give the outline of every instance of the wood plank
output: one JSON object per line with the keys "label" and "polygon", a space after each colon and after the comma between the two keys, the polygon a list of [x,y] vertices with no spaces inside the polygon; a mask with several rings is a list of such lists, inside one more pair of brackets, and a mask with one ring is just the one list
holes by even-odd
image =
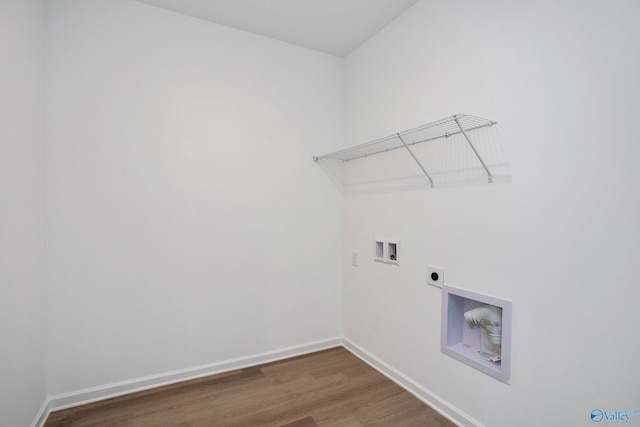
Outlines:
{"label": "wood plank", "polygon": [[279,427],[315,427],[408,426],[443,427],[454,426],[451,422],[343,348],[339,347],[311,354],[153,389],[52,413],[44,427],[81,427],[104,426],[122,427],[147,426],[231,427],[252,426]]}

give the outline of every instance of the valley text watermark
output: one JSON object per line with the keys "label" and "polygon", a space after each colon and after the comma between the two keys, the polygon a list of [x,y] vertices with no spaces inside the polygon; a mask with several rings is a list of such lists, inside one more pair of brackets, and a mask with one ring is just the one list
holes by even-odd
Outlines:
{"label": "valley text watermark", "polygon": [[633,415],[640,415],[640,410],[625,410],[609,411],[598,409],[593,409],[590,414],[591,421],[596,423],[613,421],[616,422],[629,422],[629,421]]}

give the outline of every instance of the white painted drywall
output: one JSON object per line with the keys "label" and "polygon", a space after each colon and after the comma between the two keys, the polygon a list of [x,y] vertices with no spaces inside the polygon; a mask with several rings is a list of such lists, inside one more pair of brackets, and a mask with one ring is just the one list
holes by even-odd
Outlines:
{"label": "white painted drywall", "polygon": [[[634,1],[455,2],[437,0],[421,1],[346,59],[346,145],[364,142],[460,112],[496,119],[505,154],[510,164],[512,183],[377,194],[350,195],[345,198],[344,297],[344,336],[487,426],[590,425],[590,410],[640,409],[636,309],[640,300],[640,196],[640,145],[634,129],[640,109],[640,25],[640,5]],[[446,283],[513,300],[512,385],[505,384],[440,353],[440,290],[426,285],[427,263],[446,268]],[[399,267],[372,262],[372,240],[376,236],[402,239],[402,261]],[[358,268],[349,264],[352,250],[361,254]]]}
{"label": "white painted drywall", "polygon": [[7,0],[0,2],[0,316],[0,426],[25,426],[31,423],[45,399],[45,341],[45,187],[44,176],[45,154],[45,116],[44,112],[45,86],[45,6],[42,0]]}
{"label": "white painted drywall", "polygon": [[343,60],[327,55],[128,0],[102,1],[56,0],[49,2],[48,45],[48,213],[49,393],[53,395],[284,348],[341,336],[342,234],[342,196],[312,159],[312,154],[337,149],[343,144]]}

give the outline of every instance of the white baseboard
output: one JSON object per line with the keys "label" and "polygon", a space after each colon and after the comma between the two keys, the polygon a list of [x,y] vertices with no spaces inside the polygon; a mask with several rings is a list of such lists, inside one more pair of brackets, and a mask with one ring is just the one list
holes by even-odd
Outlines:
{"label": "white baseboard", "polygon": [[406,390],[441,414],[459,426],[485,427],[481,423],[450,403],[443,399],[406,376],[388,364],[347,338],[343,337],[342,342],[343,346],[352,353]]}
{"label": "white baseboard", "polygon": [[50,413],[51,412],[49,403],[49,399],[46,399],[44,403],[43,403],[34,420],[31,425],[31,427],[38,427],[43,426]]}
{"label": "white baseboard", "polygon": [[51,412],[69,408],[157,387],[267,363],[336,347],[342,346],[369,365],[459,426],[465,426],[484,427],[481,423],[451,404],[406,376],[352,341],[344,337],[338,337],[286,348],[223,361],[196,367],[159,374],[51,396],[45,401],[30,427],[42,427]]}
{"label": "white baseboard", "polygon": [[51,412],[69,408],[153,388],[216,374],[263,364],[341,346],[342,342],[341,336],[277,350],[185,369],[99,386],[62,394],[50,396],[44,404],[33,422],[31,427],[42,427]]}

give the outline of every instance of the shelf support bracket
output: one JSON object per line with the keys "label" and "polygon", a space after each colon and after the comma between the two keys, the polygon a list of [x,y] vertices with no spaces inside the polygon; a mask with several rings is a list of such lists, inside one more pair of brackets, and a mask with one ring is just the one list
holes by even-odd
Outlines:
{"label": "shelf support bracket", "polygon": [[486,172],[488,176],[488,182],[492,184],[493,178],[491,173],[482,158],[477,151],[464,129],[459,122],[457,116],[453,116],[455,122],[471,148],[483,167]]}
{"label": "shelf support bracket", "polygon": [[430,184],[430,187],[433,188],[434,184],[432,179],[426,170],[421,163],[417,158],[409,147],[405,142],[399,132],[397,136],[404,146],[409,153],[418,165],[428,179]]}

